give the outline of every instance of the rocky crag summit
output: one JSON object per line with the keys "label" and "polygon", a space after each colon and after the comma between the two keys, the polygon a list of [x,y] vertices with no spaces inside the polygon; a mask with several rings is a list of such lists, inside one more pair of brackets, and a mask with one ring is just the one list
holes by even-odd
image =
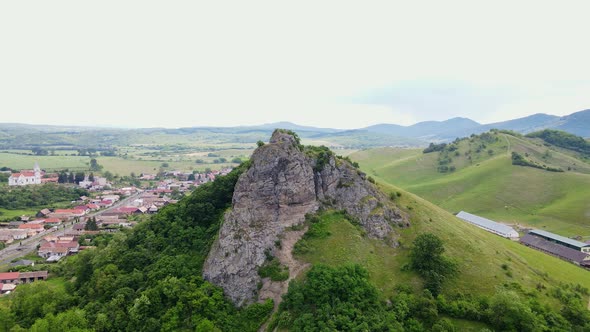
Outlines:
{"label": "rocky crag summit", "polygon": [[204,278],[223,288],[226,294],[235,304],[240,305],[254,301],[262,281],[257,269],[265,263],[269,254],[278,254],[276,243],[283,237],[290,227],[304,223],[306,214],[314,213],[320,208],[343,210],[356,219],[370,237],[386,240],[392,245],[397,245],[392,225],[409,226],[407,218],[394,206],[390,199],[382,193],[367,179],[365,175],[345,160],[335,156],[332,152],[324,148],[303,147],[294,133],[283,130],[276,130],[268,143],[255,150],[251,158],[251,167],[238,179],[233,196],[232,209],[226,213],[219,235],[210,252],[203,270]]}

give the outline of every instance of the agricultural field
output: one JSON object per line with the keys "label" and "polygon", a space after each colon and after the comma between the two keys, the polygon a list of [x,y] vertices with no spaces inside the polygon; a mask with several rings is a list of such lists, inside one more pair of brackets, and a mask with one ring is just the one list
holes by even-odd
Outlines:
{"label": "agricultural field", "polygon": [[[32,150],[6,150],[0,151],[0,166],[18,170],[23,169],[31,169],[36,161],[41,168],[49,172],[67,169],[73,171],[88,171],[91,157],[97,159],[98,163],[103,166],[103,172],[108,171],[113,174],[124,176],[133,174],[154,174],[161,170],[198,171],[204,171],[208,169],[218,169],[237,165],[241,161],[248,160],[255,147],[246,144],[241,148],[230,147],[224,148],[217,146],[214,150],[208,147],[200,146],[191,147],[174,145],[170,146],[157,146],[136,145],[132,146],[118,147],[116,156],[79,156],[75,150],[54,150],[55,155],[33,155]],[[358,150],[350,149],[335,149],[336,153],[345,156]]]}
{"label": "agricultural field", "polygon": [[234,159],[247,160],[252,150],[242,150],[230,149],[211,152],[188,152],[184,153],[172,152],[163,152],[159,150],[135,149],[126,149],[122,156],[99,156],[95,157],[63,155],[47,156],[28,155],[10,152],[0,152],[0,166],[18,170],[23,169],[32,169],[35,162],[39,163],[40,167],[48,172],[52,172],[67,169],[74,171],[89,171],[90,158],[96,158],[99,164],[103,166],[103,171],[108,171],[113,174],[128,175],[133,172],[138,175],[142,173],[157,173],[160,169],[171,170],[190,171],[194,170],[203,171],[207,169],[218,169],[229,166],[234,166],[238,164]]}
{"label": "agricultural field", "polygon": [[[351,155],[369,175],[405,189],[426,199],[453,213],[463,210],[499,221],[520,226],[541,228],[567,236],[578,236],[590,240],[590,163],[576,152],[548,145],[540,140],[498,133],[486,143],[479,136],[458,142],[456,151],[423,153],[421,149],[408,150],[387,148],[360,151]],[[517,152],[540,164],[563,170],[562,173],[511,164],[511,152]],[[440,162],[452,159],[447,165],[454,166],[454,171],[440,172]]]}
{"label": "agricultural field", "polygon": [[3,208],[0,208],[0,220],[14,220],[14,219],[24,215],[29,216],[34,215],[41,209],[23,209],[11,210]]}
{"label": "agricultural field", "polygon": [[50,171],[65,169],[75,170],[88,169],[90,161],[90,157],[78,156],[40,156],[20,154],[13,153],[12,151],[2,151],[0,154],[0,167],[7,167],[18,170],[23,169],[32,169],[35,162],[38,162],[41,168]]}

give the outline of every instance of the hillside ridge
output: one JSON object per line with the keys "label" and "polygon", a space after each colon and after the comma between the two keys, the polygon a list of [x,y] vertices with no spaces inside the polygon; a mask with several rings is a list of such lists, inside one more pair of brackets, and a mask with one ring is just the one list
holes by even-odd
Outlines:
{"label": "hillside ridge", "polygon": [[[499,221],[529,227],[545,228],[550,231],[569,236],[581,236],[586,240],[589,235],[590,209],[587,203],[590,196],[587,187],[590,182],[590,165],[588,157],[582,152],[584,147],[582,139],[547,131],[524,136],[506,131],[493,131],[459,140],[449,144],[434,144],[424,150],[407,150],[386,148],[362,151],[351,155],[352,159],[360,163],[368,174],[419,195],[453,213],[463,210],[469,210],[477,214]],[[542,139],[543,133],[551,134],[551,142],[562,145],[558,146]],[[576,149],[566,148],[573,144]]]}

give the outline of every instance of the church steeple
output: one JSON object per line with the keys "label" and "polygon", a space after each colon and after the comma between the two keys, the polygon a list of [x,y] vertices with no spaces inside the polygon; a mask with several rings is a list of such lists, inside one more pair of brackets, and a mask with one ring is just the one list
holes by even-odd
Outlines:
{"label": "church steeple", "polygon": [[41,184],[42,182],[42,178],[43,174],[37,162],[35,162],[34,167],[34,179],[32,180],[32,184]]}

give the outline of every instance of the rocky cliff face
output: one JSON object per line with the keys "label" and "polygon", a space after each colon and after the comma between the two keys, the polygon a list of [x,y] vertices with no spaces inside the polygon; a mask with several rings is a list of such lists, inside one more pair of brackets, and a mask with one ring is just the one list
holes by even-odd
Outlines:
{"label": "rocky cliff face", "polygon": [[240,176],[234,191],[232,209],[227,212],[217,240],[213,246],[203,269],[204,278],[223,288],[227,296],[235,303],[240,306],[255,299],[260,280],[258,269],[266,260],[266,254],[275,250],[275,243],[286,228],[303,223],[306,214],[315,212],[320,206],[337,209],[344,209],[366,229],[368,236],[385,239],[395,246],[395,237],[392,231],[392,224],[407,225],[407,220],[374,185],[368,182],[362,174],[347,162],[330,155],[321,162],[301,150],[294,136],[288,133],[278,130],[273,135],[269,143],[259,148],[253,153],[249,170]]}
{"label": "rocky cliff face", "polygon": [[328,163],[323,166],[320,171],[314,174],[314,181],[316,188],[316,196],[323,206],[341,210],[346,210],[348,214],[356,218],[365,229],[370,237],[388,240],[391,245],[396,245],[395,236],[392,232],[392,225],[409,226],[407,220],[385,195],[366,179],[364,174],[360,172],[345,161],[335,158],[330,158]]}

